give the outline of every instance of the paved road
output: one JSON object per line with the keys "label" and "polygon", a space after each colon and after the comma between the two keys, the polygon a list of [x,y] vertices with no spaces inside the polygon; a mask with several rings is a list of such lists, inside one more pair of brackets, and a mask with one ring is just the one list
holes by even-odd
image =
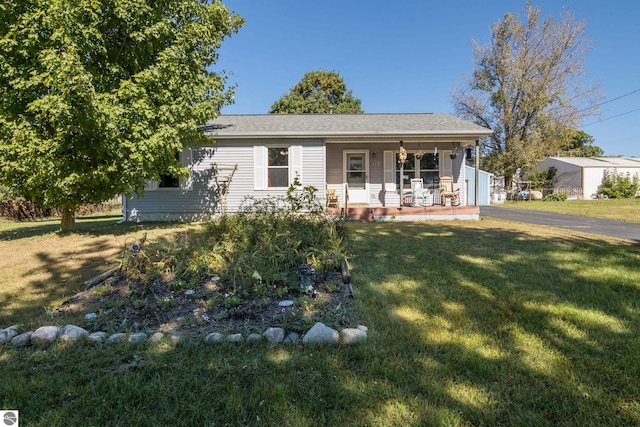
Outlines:
{"label": "paved road", "polygon": [[480,215],[483,216],[541,225],[545,225],[578,231],[640,242],[640,223],[635,223],[602,219],[593,218],[571,215],[560,214],[521,209],[489,206],[480,206]]}

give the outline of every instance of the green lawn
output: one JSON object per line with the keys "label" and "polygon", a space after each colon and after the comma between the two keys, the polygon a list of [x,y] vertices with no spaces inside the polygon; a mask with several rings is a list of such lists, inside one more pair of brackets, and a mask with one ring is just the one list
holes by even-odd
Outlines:
{"label": "green lawn", "polygon": [[499,206],[567,214],[632,222],[640,222],[640,198],[633,198],[631,199],[608,199],[586,200],[569,200],[562,202],[524,201],[513,202],[509,201]]}
{"label": "green lawn", "polygon": [[83,282],[102,273],[119,264],[125,243],[130,244],[147,233],[149,239],[162,240],[170,239],[175,233],[196,227],[197,225],[167,223],[117,224],[122,215],[108,214],[78,218],[76,223],[77,233],[66,235],[59,235],[60,220],[56,218],[23,222],[0,220],[0,305],[0,328],[20,322],[29,328],[49,319],[50,310],[83,289]]}
{"label": "green lawn", "polygon": [[206,345],[197,342],[174,347],[166,343],[91,347],[85,343],[66,344],[59,342],[49,348],[0,349],[0,365],[7,374],[0,385],[2,408],[19,409],[23,426],[89,425],[376,426],[476,426],[480,425],[619,426],[640,425],[640,247],[623,241],[556,229],[485,219],[473,222],[391,223],[349,223],[353,285],[358,308],[369,331],[369,339],[360,345],[341,347]]}

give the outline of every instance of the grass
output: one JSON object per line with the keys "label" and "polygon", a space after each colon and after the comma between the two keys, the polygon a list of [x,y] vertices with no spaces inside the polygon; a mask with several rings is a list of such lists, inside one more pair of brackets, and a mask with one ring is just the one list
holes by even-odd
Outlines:
{"label": "grass", "polygon": [[631,222],[640,222],[640,198],[633,198],[629,199],[608,199],[586,200],[569,200],[562,202],[524,201],[513,202],[509,201],[499,206],[549,212],[608,219]]}
{"label": "grass", "polygon": [[82,283],[119,264],[125,242],[131,243],[147,232],[149,239],[166,240],[176,233],[194,227],[193,225],[183,225],[168,223],[135,224],[131,223],[117,224],[121,216],[113,214],[83,217],[76,220],[77,233],[66,235],[59,234],[59,219],[55,218],[44,220],[21,222],[0,220],[0,279],[0,303],[2,307],[0,314],[0,325],[8,325],[20,322],[27,325],[40,323],[48,319],[52,309],[82,289]]}
{"label": "grass", "polygon": [[[475,222],[394,223],[349,223],[352,274],[357,305],[370,336],[360,345],[342,347],[207,345],[201,343],[98,346],[58,342],[49,348],[1,349],[0,366],[9,373],[0,384],[1,407],[19,409],[24,425],[151,425],[412,426],[543,425],[555,426],[638,425],[640,421],[640,303],[640,248],[627,242],[557,229],[487,219]],[[85,239],[95,236],[87,229]]]}

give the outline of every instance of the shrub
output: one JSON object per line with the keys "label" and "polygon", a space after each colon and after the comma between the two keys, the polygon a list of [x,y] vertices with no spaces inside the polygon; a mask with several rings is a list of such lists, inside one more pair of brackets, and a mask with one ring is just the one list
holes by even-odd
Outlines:
{"label": "shrub", "polygon": [[262,199],[247,198],[237,214],[223,216],[205,224],[202,231],[186,233],[164,244],[147,243],[138,253],[127,252],[123,258],[123,264],[128,276],[141,283],[170,277],[174,280],[165,285],[175,287],[177,283],[194,284],[214,276],[222,277],[220,291],[226,294],[225,304],[231,309],[244,298],[280,297],[299,289],[301,264],[310,264],[317,272],[316,277],[324,277],[323,272],[340,271],[341,261],[347,257],[343,241],[346,231],[338,219],[326,216],[315,197],[315,189],[308,187],[298,190],[292,187],[286,197]]}
{"label": "shrub", "polygon": [[544,201],[566,201],[567,199],[567,195],[563,193],[554,193],[546,196],[543,200]]}
{"label": "shrub", "polygon": [[631,175],[629,172],[625,173],[618,173],[617,169],[605,169],[603,179],[601,184],[598,188],[598,194],[610,198],[628,198],[635,197],[638,192],[639,184],[638,174]]}
{"label": "shrub", "polygon": [[10,200],[0,202],[0,217],[8,219],[22,221],[50,217],[54,215],[54,211],[48,208],[44,208],[36,203],[22,200]]}
{"label": "shrub", "polygon": [[[18,200],[6,200],[0,201],[0,218],[21,221],[41,219],[59,215],[58,211],[54,209],[44,207],[36,203],[24,200],[16,199]],[[118,209],[121,205],[116,202],[108,202],[108,203],[85,205],[81,206],[75,214],[81,216],[99,213],[109,212]]]}
{"label": "shrub", "polygon": [[531,184],[531,188],[535,190],[541,190],[547,188],[551,188],[553,185],[553,180],[558,170],[554,167],[550,167],[547,169],[542,171],[532,172],[527,175],[527,179]]}

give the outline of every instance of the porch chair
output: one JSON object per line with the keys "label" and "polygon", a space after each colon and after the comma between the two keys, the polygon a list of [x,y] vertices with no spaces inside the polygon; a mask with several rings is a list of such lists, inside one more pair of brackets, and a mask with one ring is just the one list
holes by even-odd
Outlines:
{"label": "porch chair", "polygon": [[453,182],[453,177],[449,176],[441,176],[440,179],[439,184],[441,204],[442,206],[446,206],[447,200],[450,200],[450,206],[456,206],[460,205],[459,189],[454,189]]}
{"label": "porch chair", "polygon": [[339,207],[338,204],[338,197],[336,189],[331,189],[327,187],[326,206],[328,208],[335,208]]}

